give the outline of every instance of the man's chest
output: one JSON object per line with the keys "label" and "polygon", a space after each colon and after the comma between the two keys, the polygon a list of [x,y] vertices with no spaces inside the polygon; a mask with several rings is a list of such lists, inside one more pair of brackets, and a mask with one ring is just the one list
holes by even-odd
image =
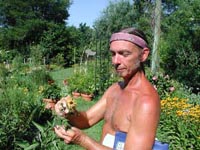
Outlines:
{"label": "man's chest", "polygon": [[108,100],[107,109],[105,116],[105,120],[108,125],[115,131],[127,131],[130,125],[131,119],[132,114],[133,116],[134,110],[134,101],[135,101],[133,97],[128,93],[120,93],[119,95],[115,97],[111,97],[111,98],[112,99]]}

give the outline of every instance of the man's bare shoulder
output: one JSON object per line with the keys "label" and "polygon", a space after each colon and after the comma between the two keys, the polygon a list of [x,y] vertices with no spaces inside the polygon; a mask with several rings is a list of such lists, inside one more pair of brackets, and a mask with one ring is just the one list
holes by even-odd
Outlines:
{"label": "man's bare shoulder", "polygon": [[133,90],[134,91],[132,92],[137,94],[137,98],[135,103],[134,108],[137,112],[140,111],[145,111],[149,113],[160,111],[160,99],[158,93],[152,85],[148,82],[143,82],[140,86]]}
{"label": "man's bare shoulder", "polygon": [[149,104],[159,102],[160,99],[159,98],[158,92],[157,91],[149,81],[145,80],[145,82],[143,82],[140,86],[140,93],[139,91],[140,95],[140,98],[142,103],[151,103]]}
{"label": "man's bare shoulder", "polygon": [[116,82],[111,85],[106,91],[106,93],[109,93],[117,90],[117,91],[121,89],[121,86],[122,82],[120,81],[121,82]]}
{"label": "man's bare shoulder", "polygon": [[136,112],[135,113],[141,114],[144,118],[144,115],[148,116],[151,115],[155,116],[157,118],[160,113],[160,100],[158,95],[156,94],[152,94],[152,95],[148,93],[143,93],[143,95],[140,95],[137,101],[137,105],[135,106],[135,110]]}

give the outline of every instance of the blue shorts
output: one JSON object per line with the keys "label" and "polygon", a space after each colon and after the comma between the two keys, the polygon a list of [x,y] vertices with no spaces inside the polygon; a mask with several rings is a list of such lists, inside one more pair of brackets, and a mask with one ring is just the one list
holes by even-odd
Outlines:
{"label": "blue shorts", "polygon": [[[116,132],[115,136],[114,145],[113,149],[116,150],[123,150],[124,148],[124,146],[126,138],[126,133],[122,132]],[[169,144],[160,142],[160,141],[155,140],[155,142],[153,146],[152,150],[168,150],[169,148]]]}

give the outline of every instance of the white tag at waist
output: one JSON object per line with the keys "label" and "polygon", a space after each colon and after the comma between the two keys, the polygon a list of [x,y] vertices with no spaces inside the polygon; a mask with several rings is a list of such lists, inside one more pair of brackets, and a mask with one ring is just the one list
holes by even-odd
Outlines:
{"label": "white tag at waist", "polygon": [[110,134],[106,134],[106,137],[105,135],[103,142],[101,143],[105,146],[110,147],[108,148],[113,148],[114,144],[115,136],[114,136]]}

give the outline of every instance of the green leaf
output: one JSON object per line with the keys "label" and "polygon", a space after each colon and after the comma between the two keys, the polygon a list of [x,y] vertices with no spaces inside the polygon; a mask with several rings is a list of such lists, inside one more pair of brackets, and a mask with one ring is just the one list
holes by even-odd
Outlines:
{"label": "green leaf", "polygon": [[23,150],[30,150],[34,149],[39,146],[39,143],[35,143],[26,148]]}
{"label": "green leaf", "polygon": [[44,130],[42,126],[37,123],[33,121],[32,122],[43,135],[44,131]]}
{"label": "green leaf", "polygon": [[22,148],[24,148],[24,149],[30,146],[29,143],[22,141],[15,143]]}

